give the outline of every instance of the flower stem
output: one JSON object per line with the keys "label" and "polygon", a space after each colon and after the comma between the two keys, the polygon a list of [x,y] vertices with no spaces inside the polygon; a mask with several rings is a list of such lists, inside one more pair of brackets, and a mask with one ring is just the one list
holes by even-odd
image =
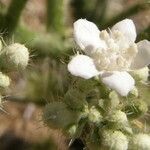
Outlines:
{"label": "flower stem", "polygon": [[12,0],[10,4],[7,12],[5,16],[4,15],[4,20],[2,28],[3,30],[6,29],[8,33],[8,36],[12,35],[12,34],[16,28],[19,21],[20,16],[23,9],[24,8],[27,1],[28,0]]}

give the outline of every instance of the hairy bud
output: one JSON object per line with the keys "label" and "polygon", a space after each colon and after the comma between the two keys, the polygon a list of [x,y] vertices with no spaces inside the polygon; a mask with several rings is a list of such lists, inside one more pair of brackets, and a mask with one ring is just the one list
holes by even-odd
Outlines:
{"label": "hairy bud", "polygon": [[148,111],[148,107],[146,103],[145,101],[144,103],[144,101],[140,99],[140,100],[135,101],[131,104],[133,105],[128,105],[125,107],[125,111],[128,113],[128,117],[131,119],[134,119],[139,117],[139,116],[143,115]]}
{"label": "hairy bud", "polygon": [[0,69],[7,72],[17,70],[21,70],[25,69],[28,64],[29,58],[29,53],[27,48],[23,45],[18,43],[13,43],[15,44],[12,44],[6,47],[1,51],[0,56]]}
{"label": "hairy bud", "polygon": [[118,95],[115,91],[112,91],[109,95],[110,100],[110,104],[111,106],[109,107],[113,108],[116,108],[119,104],[120,103]]}
{"label": "hairy bud", "polygon": [[79,110],[83,110],[81,109],[85,106],[83,105],[86,105],[85,96],[84,94],[76,89],[69,89],[65,95],[64,97],[64,101],[68,106],[69,107],[72,109]]}
{"label": "hairy bud", "polygon": [[139,96],[138,91],[139,90],[135,87],[130,91],[129,96],[130,97],[138,97]]}
{"label": "hairy bud", "polygon": [[77,125],[72,125],[68,130],[69,135],[72,136],[76,133],[77,129]]}
{"label": "hairy bud", "polygon": [[147,81],[149,74],[149,68],[148,67],[144,67],[144,68],[134,71],[132,73],[135,78],[136,79],[140,81]]}
{"label": "hairy bud", "polygon": [[108,116],[108,120],[113,127],[117,129],[120,129],[129,133],[132,133],[132,130],[129,124],[127,117],[125,113],[119,110],[113,112]]}
{"label": "hairy bud", "polygon": [[127,150],[128,148],[128,141],[127,137],[122,133],[123,132],[110,130],[106,130],[102,133],[103,139],[102,138],[102,143],[104,147],[104,148],[114,150]]}
{"label": "hairy bud", "polygon": [[6,75],[1,72],[0,73],[0,86],[1,88],[5,88],[9,86],[10,84],[10,78]]}
{"label": "hairy bud", "polygon": [[98,110],[93,106],[89,109],[89,116],[88,114],[89,121],[94,123],[98,123],[102,121],[102,116]]}

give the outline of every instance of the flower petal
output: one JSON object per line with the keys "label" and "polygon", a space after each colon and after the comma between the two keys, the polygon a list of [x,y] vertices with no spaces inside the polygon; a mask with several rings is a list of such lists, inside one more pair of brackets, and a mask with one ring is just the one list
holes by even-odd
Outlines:
{"label": "flower petal", "polygon": [[81,19],[77,20],[74,24],[74,35],[76,43],[79,45],[82,50],[93,50],[99,48],[105,48],[106,46],[105,42],[101,40],[99,36],[100,32],[96,25],[95,24],[91,22],[86,20],[87,19]]}
{"label": "flower petal", "polygon": [[104,74],[100,77],[102,77],[102,82],[108,86],[110,88],[114,90],[120,94],[122,96],[127,96],[127,95],[134,87],[135,82],[133,78],[126,72],[118,72],[117,71],[110,73],[105,73],[107,72],[103,73]]}
{"label": "flower petal", "polygon": [[131,69],[140,69],[145,67],[150,64],[150,42],[148,40],[144,40],[142,41],[141,41],[137,43],[138,51],[138,52],[132,64],[131,65]]}
{"label": "flower petal", "polygon": [[76,55],[76,56],[72,58],[73,59],[69,62],[68,67],[69,72],[72,74],[72,75],[81,77],[87,79],[91,78],[99,74],[99,73],[96,68],[92,59],[89,57],[85,55]]}
{"label": "flower petal", "polygon": [[129,45],[135,42],[136,38],[136,29],[134,24],[132,20],[130,19],[125,19],[121,21],[116,24],[112,27],[112,32],[114,30],[118,30],[123,33]]}

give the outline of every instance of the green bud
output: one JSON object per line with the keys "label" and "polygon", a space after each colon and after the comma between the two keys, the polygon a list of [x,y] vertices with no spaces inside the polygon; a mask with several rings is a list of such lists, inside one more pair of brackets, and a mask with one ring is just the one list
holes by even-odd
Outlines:
{"label": "green bud", "polygon": [[110,92],[109,96],[110,100],[110,107],[112,108],[116,108],[119,104],[120,103],[118,95],[115,91],[111,91],[113,92]]}
{"label": "green bud", "polygon": [[128,116],[130,119],[134,119],[139,117],[143,115],[148,111],[148,107],[146,103],[147,102],[145,102],[142,100],[136,100],[138,101],[134,101],[131,105],[127,105],[125,108],[126,113],[127,111]]}
{"label": "green bud", "polygon": [[138,91],[138,90],[135,86],[130,92],[128,96],[132,98],[133,97],[138,97],[139,96]]}
{"label": "green bud", "polygon": [[72,125],[68,130],[68,132],[70,136],[74,136],[77,130],[77,126],[76,125]]}
{"label": "green bud", "polygon": [[0,70],[2,70],[6,72],[17,70],[21,70],[25,69],[28,64],[29,58],[29,54],[28,50],[25,46],[18,43],[13,43],[15,44],[12,44],[6,47],[1,51],[0,56]]}
{"label": "green bud", "polygon": [[44,110],[43,117],[44,123],[45,123],[49,126],[53,128],[60,128],[65,129],[70,126],[77,123],[78,121],[78,114],[75,112],[68,109],[67,108],[65,104],[61,102],[54,102],[52,103],[51,103],[47,105],[46,106]]}
{"label": "green bud", "polygon": [[141,133],[136,135],[132,138],[132,140],[131,145],[130,145],[132,150],[150,150],[150,136],[146,134]]}
{"label": "green bud", "polygon": [[98,124],[99,123],[102,121],[102,116],[99,111],[94,107],[96,106],[92,106],[89,110],[88,118],[90,122]]}
{"label": "green bud", "polygon": [[1,72],[0,73],[0,88],[5,88],[9,86],[10,84],[10,78]]}
{"label": "green bud", "polygon": [[112,112],[108,117],[108,121],[109,121],[111,126],[117,129],[120,129],[126,131],[128,133],[132,133],[132,130],[129,124],[127,117],[125,113],[119,110]]}
{"label": "green bud", "polygon": [[68,106],[69,107],[72,109],[80,110],[84,109],[83,108],[85,104],[86,106],[85,95],[79,91],[75,89],[69,89],[65,95],[64,100],[64,101]]}
{"label": "green bud", "polygon": [[90,91],[94,89],[95,85],[95,82],[92,80],[79,79],[76,84],[76,88],[83,93],[87,93],[86,94],[90,92]]}
{"label": "green bud", "polygon": [[147,67],[145,67],[143,68],[132,72],[132,74],[136,80],[141,81],[147,81],[149,74],[149,68]]}
{"label": "green bud", "polygon": [[103,147],[107,149],[114,150],[127,150],[128,148],[128,140],[127,138],[122,132],[118,131],[109,130],[105,130],[102,135],[103,136],[102,143]]}
{"label": "green bud", "polygon": [[88,105],[85,105],[83,109],[80,114],[80,117],[83,118],[87,118],[89,113],[89,109]]}
{"label": "green bud", "polygon": [[102,108],[106,107],[105,106],[105,100],[103,99],[99,99],[98,102],[98,106]]}

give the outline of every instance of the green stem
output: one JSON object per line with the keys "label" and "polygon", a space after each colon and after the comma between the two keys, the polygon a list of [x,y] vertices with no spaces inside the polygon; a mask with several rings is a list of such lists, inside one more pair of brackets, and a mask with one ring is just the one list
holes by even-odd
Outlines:
{"label": "green stem", "polygon": [[91,21],[93,17],[95,21],[97,24],[102,24],[103,20],[104,22],[105,16],[106,12],[105,14],[107,8],[107,4],[108,0],[97,0],[95,4],[95,9],[94,9],[90,19]]}
{"label": "green stem", "polygon": [[149,8],[148,5],[148,3],[139,3],[133,6],[127,10],[124,11],[118,15],[114,17],[108,21],[106,22],[102,25],[101,24],[101,29],[104,29],[108,27],[112,26],[118,22],[126,18],[131,16],[132,15],[136,14],[141,11]]}
{"label": "green stem", "polygon": [[24,8],[27,1],[28,0],[12,0],[8,9],[7,13],[6,13],[4,21],[3,26],[2,25],[3,30],[7,30],[8,34],[8,36],[12,35],[12,34],[16,28],[19,21],[20,16],[23,9]]}
{"label": "green stem", "polygon": [[62,33],[64,25],[64,0],[47,0],[47,28],[48,32],[49,30]]}
{"label": "green stem", "polygon": [[25,43],[27,47],[28,47],[32,50],[36,50],[35,52],[36,56],[41,58],[43,57],[50,56],[57,59],[62,56],[67,56],[68,58],[68,55],[71,51],[72,47],[72,43],[70,40],[69,42],[65,39],[59,36],[61,35],[57,34],[47,34],[34,32],[30,30],[25,26],[19,26],[16,31],[15,34],[15,38],[16,42],[23,43]]}

